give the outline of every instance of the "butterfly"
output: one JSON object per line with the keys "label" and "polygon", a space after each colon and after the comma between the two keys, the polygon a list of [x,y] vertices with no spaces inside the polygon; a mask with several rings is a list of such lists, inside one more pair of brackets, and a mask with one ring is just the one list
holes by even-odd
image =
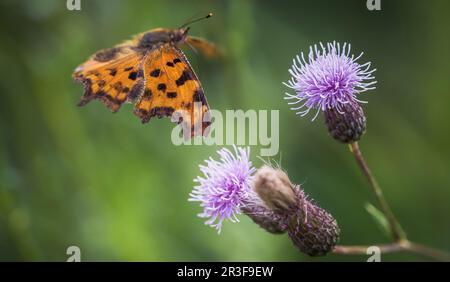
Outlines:
{"label": "butterfly", "polygon": [[172,121],[179,123],[184,122],[186,126],[182,128],[185,134],[186,128],[190,132],[189,137],[205,134],[207,128],[211,123],[209,113],[209,107],[203,89],[199,80],[186,57],[180,48],[187,45],[199,50],[207,56],[213,56],[219,53],[215,45],[201,38],[188,35],[189,28],[187,25],[202,19],[212,17],[211,13],[204,17],[190,22],[177,29],[157,28],[137,35],[131,39],[111,48],[100,50],[93,55],[85,62],[76,68],[72,76],[75,81],[84,83],[84,93],[78,105],[82,107],[94,99],[102,101],[112,112],[117,112],[124,102],[134,103],[134,113],[145,123],[155,116],[159,118],[170,117],[177,111],[184,113],[181,117]]}

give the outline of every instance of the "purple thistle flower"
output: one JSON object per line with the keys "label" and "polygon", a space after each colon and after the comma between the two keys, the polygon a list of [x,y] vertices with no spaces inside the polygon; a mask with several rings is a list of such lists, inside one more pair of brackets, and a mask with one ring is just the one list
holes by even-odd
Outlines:
{"label": "purple thistle flower", "polygon": [[366,103],[357,99],[356,95],[365,91],[375,89],[375,83],[373,73],[376,69],[370,70],[371,63],[369,62],[362,64],[355,62],[363,56],[362,52],[358,57],[350,56],[351,45],[346,43],[342,45],[334,41],[333,43],[327,43],[326,47],[322,44],[311,46],[308,57],[308,62],[305,58],[303,52],[293,60],[293,64],[289,71],[292,76],[290,80],[285,85],[294,90],[296,94],[292,94],[286,93],[285,100],[292,100],[287,104],[294,105],[300,104],[299,106],[291,108],[303,117],[309,113],[311,109],[317,109],[317,113],[312,120],[316,118],[320,111],[325,111],[329,109],[333,109],[340,113],[343,113],[343,105],[350,103]]}
{"label": "purple thistle flower", "polygon": [[198,177],[193,181],[198,183],[190,194],[189,201],[198,201],[203,208],[203,212],[198,216],[204,218],[210,218],[204,223],[216,228],[220,234],[222,222],[227,219],[233,222],[238,222],[236,215],[241,213],[241,208],[247,204],[257,199],[256,195],[251,188],[253,173],[256,171],[249,159],[250,148],[245,149],[234,146],[234,154],[229,150],[224,148],[218,151],[220,158],[219,162],[211,158],[205,161],[207,165],[200,165],[200,169],[204,177]]}

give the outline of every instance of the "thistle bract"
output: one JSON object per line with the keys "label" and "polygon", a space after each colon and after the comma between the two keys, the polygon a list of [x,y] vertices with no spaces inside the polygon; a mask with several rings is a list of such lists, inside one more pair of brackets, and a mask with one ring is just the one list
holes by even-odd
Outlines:
{"label": "thistle bract", "polygon": [[[324,255],[333,250],[339,238],[340,230],[336,221],[332,215],[308,198],[302,188],[298,185],[292,184],[285,173],[279,169],[263,166],[255,176],[255,190],[262,189],[256,186],[262,185],[264,190],[272,190],[270,194],[268,191],[262,200],[262,204],[255,204],[246,206],[243,210],[253,221],[270,233],[281,234],[287,232],[294,245],[301,251],[311,256],[319,256]],[[280,190],[290,190],[290,192],[279,194]]]}

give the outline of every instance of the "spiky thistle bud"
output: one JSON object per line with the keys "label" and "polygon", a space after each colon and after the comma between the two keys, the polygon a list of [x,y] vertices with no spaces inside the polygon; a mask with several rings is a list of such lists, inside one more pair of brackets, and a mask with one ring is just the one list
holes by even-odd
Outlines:
{"label": "spiky thistle bud", "polygon": [[251,218],[253,222],[257,224],[268,232],[274,234],[281,234],[285,233],[288,229],[288,225],[289,221],[286,215],[276,212],[270,209],[263,205],[247,205],[242,208],[242,212]]}
{"label": "spiky thistle bud", "polygon": [[349,103],[342,105],[340,110],[334,109],[332,108],[328,109],[324,112],[326,125],[331,136],[335,139],[343,143],[351,143],[359,140],[365,132],[366,126],[366,119],[362,107],[358,103],[354,102],[349,102]]}
{"label": "spiky thistle bud", "polygon": [[281,170],[267,166],[262,166],[255,175],[253,189],[263,202],[259,206],[255,200],[251,205],[246,205],[242,210],[247,215],[257,224],[269,232],[279,234],[287,232],[293,243],[303,252],[311,256],[316,256],[323,255],[332,250],[338,241],[340,231],[336,221],[329,213],[311,201],[305,194],[299,185],[292,185],[286,173]]}
{"label": "spiky thistle bud", "polygon": [[308,199],[301,187],[297,186],[294,190],[296,195],[298,208],[296,210],[295,214],[290,217],[290,222],[288,232],[288,234],[295,246],[299,247],[299,250],[311,256],[322,256],[333,250],[339,239],[340,231],[337,222],[331,214]]}

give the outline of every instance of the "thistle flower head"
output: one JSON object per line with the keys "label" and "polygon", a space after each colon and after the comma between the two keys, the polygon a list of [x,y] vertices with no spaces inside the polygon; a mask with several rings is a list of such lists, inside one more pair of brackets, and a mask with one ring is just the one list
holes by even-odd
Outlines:
{"label": "thistle flower head", "polygon": [[320,112],[329,109],[333,109],[339,113],[343,113],[343,106],[349,103],[356,102],[365,102],[357,99],[357,94],[369,90],[375,89],[375,83],[373,73],[376,69],[370,70],[371,62],[360,64],[356,61],[361,58],[363,53],[358,56],[350,55],[351,49],[351,45],[346,43],[342,44],[335,42],[324,44],[321,43],[310,47],[308,58],[306,60],[303,52],[293,59],[293,64],[289,71],[292,76],[290,80],[285,85],[295,91],[295,94],[286,93],[285,100],[290,100],[288,104],[295,105],[291,109],[296,111],[302,116],[307,115],[312,108],[317,110],[314,120]]}
{"label": "thistle flower head", "polygon": [[245,149],[234,147],[234,153],[225,148],[218,151],[220,157],[219,162],[211,158],[205,161],[207,165],[200,165],[200,169],[203,175],[193,180],[198,183],[190,194],[189,201],[198,201],[203,209],[199,216],[208,219],[205,224],[215,227],[220,234],[222,222],[227,219],[233,222],[238,222],[236,215],[240,213],[242,207],[247,203],[256,200],[256,195],[251,188],[252,176],[255,170],[249,158],[250,148]]}

